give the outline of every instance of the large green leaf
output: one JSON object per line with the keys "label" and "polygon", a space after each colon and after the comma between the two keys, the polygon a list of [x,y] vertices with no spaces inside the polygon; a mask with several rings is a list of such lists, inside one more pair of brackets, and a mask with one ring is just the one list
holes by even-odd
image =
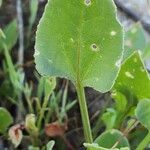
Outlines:
{"label": "large green leaf", "polygon": [[[130,56],[123,64],[121,68],[121,70],[119,74],[115,84],[114,87],[115,90],[120,92],[126,95],[127,97],[127,93],[124,92],[128,91],[133,95],[139,100],[145,98],[150,98],[150,81],[149,76],[145,68],[140,55],[138,52],[136,52]],[[129,93],[128,94],[129,96]]]}
{"label": "large green leaf", "polygon": [[111,130],[106,131],[97,138],[94,142],[98,144],[99,146],[107,148],[111,148],[118,142],[117,146],[115,147],[118,148],[125,147],[129,147],[129,144],[127,139],[120,131],[115,129],[111,129]]}
{"label": "large green leaf", "polygon": [[9,112],[4,108],[0,107],[0,133],[4,133],[10,125],[12,122],[13,124],[13,119]]}
{"label": "large green leaf", "polygon": [[116,18],[116,13],[115,6],[112,0],[73,0],[75,1],[67,0],[49,0],[47,4],[42,18],[37,29],[35,49],[35,57],[36,67],[39,72],[44,75],[63,77],[70,79],[74,82],[79,81],[83,86],[87,86],[95,88],[97,90],[104,92],[108,91],[112,86],[115,80],[119,70],[122,56],[123,47],[122,43],[123,39],[122,28],[117,19]]}
{"label": "large green leaf", "polygon": [[150,116],[150,99],[145,99],[141,101],[140,101],[137,106],[135,113],[137,118],[141,123],[144,127],[145,126],[150,132],[150,118],[149,120]]}
{"label": "large green leaf", "polygon": [[9,50],[16,44],[18,36],[17,27],[17,21],[15,20],[11,21],[3,30],[4,34],[5,34],[5,38],[0,38],[0,50],[4,49],[3,44],[5,44],[6,45],[8,50]]}

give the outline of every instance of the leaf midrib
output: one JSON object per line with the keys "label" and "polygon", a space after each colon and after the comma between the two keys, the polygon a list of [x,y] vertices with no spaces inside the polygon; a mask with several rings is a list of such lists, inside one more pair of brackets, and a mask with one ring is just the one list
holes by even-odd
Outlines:
{"label": "leaf midrib", "polygon": [[79,80],[81,80],[80,73],[80,65],[81,51],[81,42],[82,44],[81,39],[81,35],[82,31],[81,33],[83,22],[82,24],[83,18],[83,13],[84,7],[82,7],[80,15],[79,24],[78,30],[77,41],[77,64],[76,79],[77,84],[78,83],[82,82]]}

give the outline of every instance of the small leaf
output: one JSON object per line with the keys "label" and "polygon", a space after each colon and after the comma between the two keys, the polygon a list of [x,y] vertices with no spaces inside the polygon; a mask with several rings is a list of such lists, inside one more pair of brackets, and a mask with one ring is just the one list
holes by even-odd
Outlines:
{"label": "small leaf", "polygon": [[116,120],[117,114],[116,110],[111,108],[108,108],[106,112],[103,114],[102,119],[106,126],[107,131],[108,129],[112,129],[114,126]]}
{"label": "small leaf", "polygon": [[65,132],[67,129],[67,125],[62,125],[58,122],[52,122],[54,123],[47,124],[45,127],[45,131],[46,135],[50,137],[63,136]]}
{"label": "small leaf", "polygon": [[9,130],[9,137],[13,144],[14,144],[15,148],[18,147],[22,140],[23,136],[22,132],[22,128],[20,124],[19,124],[12,126]]}
{"label": "small leaf", "polygon": [[122,57],[123,47],[123,30],[120,24],[116,18],[116,9],[113,0],[90,0],[88,4],[86,0],[77,0],[73,1],[69,0],[49,0],[47,4],[42,18],[39,24],[36,35],[35,52],[34,56],[35,56],[36,67],[39,72],[43,75],[62,77],[72,80],[75,84],[78,80],[84,87],[88,86],[100,91],[103,92],[109,91],[114,83],[120,67]]}
{"label": "small leaf", "polygon": [[66,109],[66,112],[70,110],[72,108],[77,104],[77,100],[75,100],[71,102],[68,102],[65,109]]}
{"label": "small leaf", "polygon": [[[134,95],[138,100],[140,100],[144,98],[150,98],[150,81],[149,76],[144,66],[143,62],[139,53],[137,52],[136,52],[130,56],[122,65],[121,69],[115,84],[114,87],[114,88],[116,91],[121,93],[127,96],[127,95],[125,92],[126,90],[130,92],[130,94]],[[129,93],[128,94],[129,96]]]}
{"label": "small leaf", "polygon": [[46,146],[46,150],[52,150],[55,144],[55,141],[52,140],[48,142]]}
{"label": "small leaf", "polygon": [[38,96],[40,100],[42,97],[43,92],[45,94],[43,95],[47,98],[49,98],[49,97],[52,93],[56,86],[56,78],[52,77],[44,77],[46,76],[42,77],[39,79],[38,90]]}
{"label": "small leaf", "polygon": [[115,106],[116,110],[120,112],[124,112],[126,108],[127,104],[127,100],[125,96],[121,93],[117,91],[113,91],[111,95],[115,102]]}
{"label": "small leaf", "polygon": [[38,0],[30,0],[30,12],[29,25],[29,29],[30,31],[32,27],[34,22],[35,22],[36,17],[38,8]]}
{"label": "small leaf", "polygon": [[35,124],[36,123],[36,119],[34,114],[30,114],[26,116],[25,123],[25,127],[30,134],[33,135],[38,135],[38,129]]}
{"label": "small leaf", "polygon": [[1,6],[3,1],[1,0],[0,1],[0,8]]}
{"label": "small leaf", "polygon": [[56,78],[50,77],[45,77],[44,90],[45,97],[47,97],[48,98],[51,94],[56,86]]}
{"label": "small leaf", "polygon": [[4,108],[0,107],[0,133],[4,133],[7,129],[13,122],[13,119],[10,113]]}
{"label": "small leaf", "polygon": [[40,150],[40,148],[39,147],[29,146],[28,150]]}
{"label": "small leaf", "polygon": [[0,40],[1,38],[5,39],[6,37],[4,33],[0,27]]}
{"label": "small leaf", "polygon": [[101,134],[94,142],[98,144],[99,146],[107,148],[112,148],[118,141],[118,146],[117,144],[116,148],[127,147],[129,147],[129,144],[127,139],[119,130],[113,129],[111,130],[109,130]]}
{"label": "small leaf", "polygon": [[135,113],[137,118],[143,126],[145,126],[150,132],[150,118],[149,120],[150,116],[150,99],[144,99],[142,100],[138,103],[136,110],[135,111]]}
{"label": "small leaf", "polygon": [[12,49],[12,47],[16,44],[18,36],[17,27],[17,22],[18,21],[14,20],[10,22],[3,30],[4,33],[6,38],[4,39],[0,39],[0,50],[4,49],[3,44],[5,44],[6,45],[8,50]]}
{"label": "small leaf", "polygon": [[[88,147],[88,150],[109,150],[109,149],[101,147],[97,144],[95,143],[90,144],[88,143],[84,143],[84,145],[87,149]],[[115,149],[113,150],[117,150],[119,149]]]}
{"label": "small leaf", "polygon": [[131,150],[127,147],[119,148],[115,148],[111,149],[105,148],[98,146],[98,144],[94,143],[90,144],[88,143],[84,143],[84,145],[87,149],[88,147],[88,150]]}

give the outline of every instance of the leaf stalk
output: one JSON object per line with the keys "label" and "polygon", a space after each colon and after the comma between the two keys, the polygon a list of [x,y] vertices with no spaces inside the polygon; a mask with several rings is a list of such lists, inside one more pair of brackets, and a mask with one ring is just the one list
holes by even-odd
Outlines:
{"label": "leaf stalk", "polygon": [[85,97],[85,93],[84,88],[79,81],[76,85],[77,95],[78,95],[79,103],[81,114],[82,121],[83,125],[84,134],[85,138],[85,142],[90,143],[92,143],[93,142],[91,129],[90,124],[90,122],[88,112],[86,101]]}

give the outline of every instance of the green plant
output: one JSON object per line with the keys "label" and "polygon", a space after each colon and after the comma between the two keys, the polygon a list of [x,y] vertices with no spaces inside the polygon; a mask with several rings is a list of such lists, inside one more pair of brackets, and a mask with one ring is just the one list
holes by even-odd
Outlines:
{"label": "green plant", "polygon": [[137,118],[144,127],[148,129],[148,133],[147,135],[143,140],[138,146],[136,149],[136,150],[140,150],[143,149],[149,144],[150,140],[150,124],[149,117],[150,113],[149,110],[150,104],[150,100],[148,99],[144,99],[140,101],[136,109],[135,113]]}
{"label": "green plant", "polygon": [[[2,28],[0,28],[0,67],[0,137],[1,141],[0,146],[7,149],[49,150],[55,149],[60,150],[84,148],[90,150],[138,150],[149,149],[150,137],[149,106],[150,108],[150,82],[149,73],[146,69],[145,64],[150,58],[150,43],[149,39],[145,37],[145,32],[140,23],[136,23],[125,32],[122,27],[117,18],[116,9],[113,0],[48,0],[44,13],[39,23],[36,34],[35,49],[35,60],[37,71],[43,76],[41,76],[34,70],[32,57],[27,58],[32,52],[34,44],[34,26],[38,20],[41,13],[44,2],[36,0],[31,0],[28,2],[22,1],[22,8],[17,5],[17,18],[12,19],[13,12],[10,19],[7,15],[3,23],[3,13],[2,16]],[[7,1],[0,0],[0,7],[7,10]],[[18,52],[18,46],[24,47],[23,53]],[[20,64],[20,58],[16,58],[17,54],[25,60]],[[83,127],[81,127],[80,118],[78,114],[81,114]],[[100,92],[95,92],[90,89],[84,87],[90,87]],[[78,113],[78,106],[74,107],[79,102],[80,113]],[[79,133],[83,128],[84,136]],[[60,80],[56,77],[65,78]],[[22,29],[18,28],[21,24]],[[23,10],[23,16],[20,14]],[[20,43],[21,39],[25,41]],[[20,31],[18,37],[18,30]],[[85,94],[87,95],[87,100]]]}
{"label": "green plant", "polygon": [[[106,0],[96,1],[97,0],[89,1],[75,1],[61,0],[63,1],[55,0],[57,1],[51,0],[53,1],[48,1],[44,14],[39,24],[36,36],[35,53],[35,59],[37,70],[43,75],[62,77],[66,78],[72,81],[76,88],[78,96],[79,102],[83,125],[84,133],[86,142],[92,143],[93,142],[87,108],[84,91],[84,87],[88,86],[93,88],[99,91],[104,92],[108,91],[112,86],[115,80],[119,70],[122,56],[123,46],[123,34],[121,26],[116,18],[116,12],[115,7],[113,1],[109,0],[105,1]],[[110,27],[109,22],[112,22]],[[61,10],[61,13],[58,11]],[[102,11],[107,10],[109,11]]]}
{"label": "green plant", "polygon": [[5,133],[8,127],[13,123],[13,119],[10,113],[4,108],[0,107],[0,122],[1,120],[0,129],[0,133]]}

